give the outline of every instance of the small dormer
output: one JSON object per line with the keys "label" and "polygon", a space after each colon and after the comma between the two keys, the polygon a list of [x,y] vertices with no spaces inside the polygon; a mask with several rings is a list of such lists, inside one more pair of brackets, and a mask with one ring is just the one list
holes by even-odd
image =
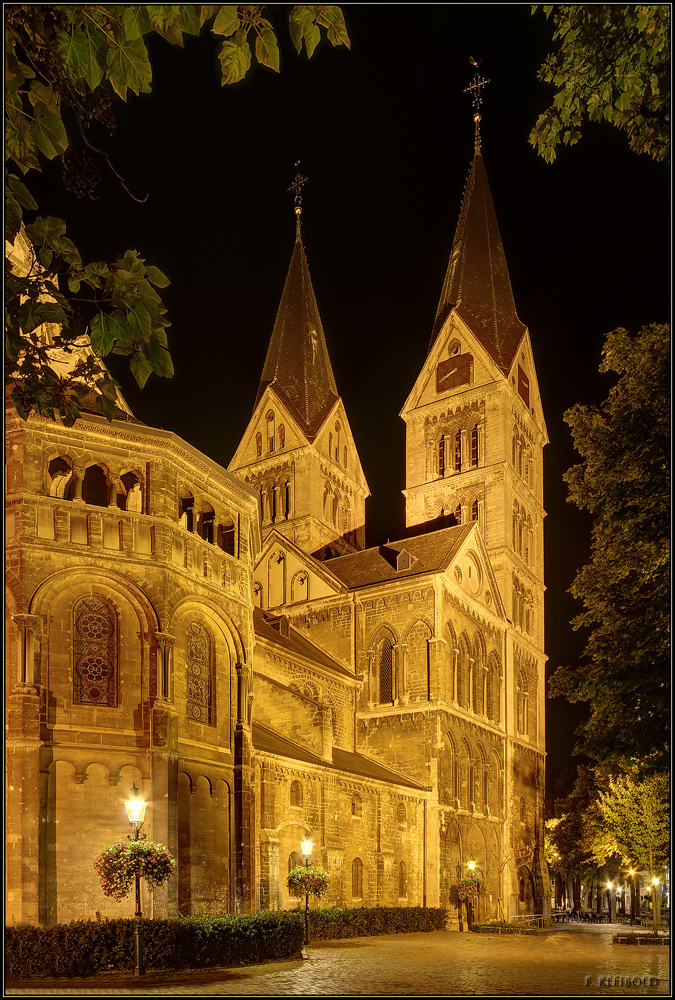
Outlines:
{"label": "small dormer", "polygon": [[410,569],[416,558],[404,549],[399,550],[387,545],[380,546],[380,553],[397,572]]}

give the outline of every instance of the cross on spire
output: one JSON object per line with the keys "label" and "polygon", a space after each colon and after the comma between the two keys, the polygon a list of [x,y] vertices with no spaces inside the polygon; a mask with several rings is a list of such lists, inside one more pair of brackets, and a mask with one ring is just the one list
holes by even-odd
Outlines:
{"label": "cross on spire", "polygon": [[302,176],[299,169],[300,165],[300,161],[295,161],[296,173],[292,183],[287,190],[292,192],[294,196],[294,210],[296,217],[296,239],[300,239],[300,219],[302,212],[302,189],[309,178]]}
{"label": "cross on spire", "polygon": [[482,102],[482,91],[491,81],[480,76],[478,67],[483,60],[476,60],[470,56],[470,62],[475,68],[475,75],[472,83],[463,92],[471,94],[474,113],[473,115],[475,126],[475,153],[480,152],[480,128],[481,114],[480,110]]}

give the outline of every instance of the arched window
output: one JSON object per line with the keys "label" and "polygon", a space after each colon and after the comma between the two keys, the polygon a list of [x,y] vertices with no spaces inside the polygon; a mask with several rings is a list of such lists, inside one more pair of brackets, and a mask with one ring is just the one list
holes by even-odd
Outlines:
{"label": "arched window", "polygon": [[207,629],[200,622],[192,622],[187,628],[187,693],[186,706],[188,719],[207,725],[213,725],[214,707],[214,678],[213,645],[211,637]]}
{"label": "arched window", "polygon": [[275,449],[275,417],[274,412],[271,410],[266,413],[266,425],[267,447],[267,452],[273,452]]}
{"label": "arched window", "polygon": [[226,515],[217,525],[217,544],[223,551],[230,555],[235,555],[235,527],[233,519]]}
{"label": "arched window", "polygon": [[109,486],[107,473],[101,465],[92,465],[86,469],[83,480],[83,488],[82,493],[84,501],[89,504],[105,507],[109,506]]}
{"label": "arched window", "polygon": [[119,668],[119,638],[118,613],[114,604],[106,598],[98,595],[89,595],[77,601],[73,610],[73,704],[114,707],[118,706]]}
{"label": "arched window", "polygon": [[478,427],[476,424],[471,430],[471,462],[472,466],[477,466],[479,461],[479,432]]}
{"label": "arched window", "polygon": [[197,523],[197,533],[203,540],[212,544],[214,540],[215,512],[211,504],[205,501],[202,504]]}
{"label": "arched window", "polygon": [[296,867],[305,865],[301,856],[298,852],[294,852],[289,856],[288,863],[288,871],[289,873]]}
{"label": "arched window", "polygon": [[457,677],[457,702],[463,708],[469,708],[470,690],[469,684],[470,676],[470,668],[468,648],[465,641],[460,640],[459,647]]}
{"label": "arched window", "polygon": [[399,875],[398,882],[399,882],[398,891],[399,898],[407,896],[407,876],[405,863],[402,860],[399,864],[398,877]]}
{"label": "arched window", "polygon": [[360,858],[354,858],[352,864],[352,898],[363,898],[363,864]]}
{"label": "arched window", "polygon": [[256,457],[261,457],[263,452],[263,441],[261,432],[257,432],[255,437],[256,449]]}
{"label": "arched window", "polygon": [[74,493],[74,484],[72,468],[68,460],[63,457],[59,457],[52,460],[49,464],[48,470],[49,480],[49,496],[72,501]]}
{"label": "arched window", "polygon": [[297,780],[291,781],[290,790],[290,806],[296,808],[301,808],[303,804],[303,789],[301,783]]}
{"label": "arched window", "polygon": [[343,464],[345,469],[347,469],[348,461],[348,452],[347,445],[344,445],[343,452]]}
{"label": "arched window", "polygon": [[362,801],[360,795],[355,791],[352,796],[351,805],[351,814],[353,818],[360,818],[362,815]]}
{"label": "arched window", "polygon": [[519,673],[517,689],[517,730],[520,735],[528,735],[528,719],[529,697],[526,678],[522,669]]}
{"label": "arched window", "polygon": [[438,444],[438,475],[442,477],[445,475],[445,470],[446,464],[445,459],[446,439],[444,435],[441,435]]}
{"label": "arched window", "polygon": [[454,452],[453,465],[454,471],[459,472],[461,471],[462,457],[462,434],[461,430],[458,430],[455,435],[454,440]]}
{"label": "arched window", "polygon": [[117,495],[117,506],[121,509],[134,512],[141,512],[143,508],[143,497],[140,477],[137,473],[130,471],[123,474],[120,478],[121,491]]}
{"label": "arched window", "polygon": [[522,876],[519,880],[519,901],[525,903],[526,901],[526,884],[525,880]]}
{"label": "arched window", "polygon": [[407,824],[407,818],[405,806],[403,803],[399,803],[397,810],[397,824],[399,829],[404,829]]}
{"label": "arched window", "polygon": [[181,526],[191,533],[194,529],[194,496],[187,492],[179,497],[179,522]]}
{"label": "arched window", "polygon": [[487,708],[486,713],[490,721],[498,724],[500,719],[501,681],[499,663],[494,652],[489,655],[488,664],[487,689]]}
{"label": "arched window", "polygon": [[394,654],[392,642],[388,637],[385,637],[380,644],[379,649],[378,664],[379,698],[380,704],[389,704],[393,703],[394,697]]}
{"label": "arched window", "polygon": [[282,423],[279,427],[278,435],[279,439],[279,448],[282,449],[285,447],[285,427]]}
{"label": "arched window", "polygon": [[339,462],[340,442],[341,426],[339,422],[336,422],[335,427],[336,436],[335,437],[335,448],[334,457],[336,462]]}
{"label": "arched window", "polygon": [[472,521],[478,521],[478,499],[474,499],[471,506],[471,517]]}

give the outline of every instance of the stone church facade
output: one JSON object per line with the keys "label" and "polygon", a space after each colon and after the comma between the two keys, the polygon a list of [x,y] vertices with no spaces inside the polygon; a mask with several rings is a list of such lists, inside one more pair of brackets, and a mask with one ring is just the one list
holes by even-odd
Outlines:
{"label": "stone church facade", "polygon": [[452,886],[473,860],[486,886],[480,916],[547,911],[550,887],[543,854],[544,704],[542,449],[547,440],[528,331],[517,316],[482,156],[477,145],[426,362],[401,413],[406,423],[406,538],[364,549],[367,485],[345,408],[334,378],[298,223],[296,240],[251,420],[227,471],[173,434],[138,423],[121,399],[115,421],[86,411],[72,428],[34,415],[26,422],[7,409],[6,908],[7,922],[43,924],[132,913],[132,904],[104,898],[91,866],[98,848],[127,833],[123,802],[135,782],[149,805],[144,831],[178,857],[178,876],[142,901],[145,915],[198,915],[293,907],[285,879],[307,837],[314,842],[313,860],[332,873],[327,905],[450,905]]}

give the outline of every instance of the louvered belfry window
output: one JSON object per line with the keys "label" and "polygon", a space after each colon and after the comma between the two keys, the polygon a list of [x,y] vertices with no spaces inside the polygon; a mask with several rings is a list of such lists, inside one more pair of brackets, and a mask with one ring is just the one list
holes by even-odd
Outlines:
{"label": "louvered belfry window", "polygon": [[208,630],[200,623],[194,622],[187,627],[187,713],[190,720],[208,725],[212,725],[213,709],[213,680],[212,643]]}
{"label": "louvered belfry window", "polygon": [[74,608],[73,653],[73,704],[116,707],[118,703],[118,662],[119,658],[117,610],[111,601],[103,597],[92,595],[79,599]]}
{"label": "louvered belfry window", "polygon": [[393,649],[391,641],[386,637],[382,642],[380,649],[379,684],[380,704],[393,703]]}

